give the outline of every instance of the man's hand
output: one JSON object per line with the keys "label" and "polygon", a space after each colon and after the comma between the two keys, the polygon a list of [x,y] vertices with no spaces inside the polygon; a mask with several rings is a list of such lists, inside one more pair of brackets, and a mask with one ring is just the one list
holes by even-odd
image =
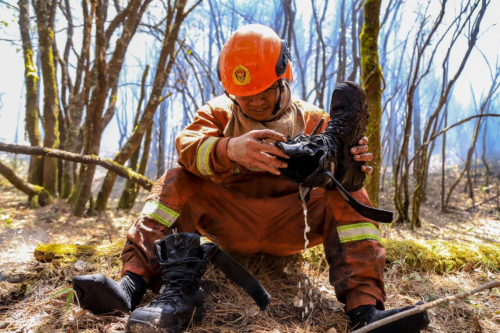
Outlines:
{"label": "man's hand", "polygon": [[[364,162],[368,162],[372,160],[374,156],[370,153],[368,153],[368,138],[366,137],[362,137],[358,142],[359,146],[352,147],[350,151],[354,156],[354,160],[357,161]],[[371,174],[373,172],[373,168],[369,166],[363,165],[362,164],[361,169],[361,170],[367,174]]]}
{"label": "man's hand", "polygon": [[272,130],[253,130],[241,136],[232,138],[229,141],[227,147],[227,151],[229,159],[251,170],[260,169],[264,170],[276,175],[280,175],[278,168],[287,168],[287,163],[276,158],[276,156],[288,159],[288,156],[284,154],[282,150],[277,147],[273,144],[265,141],[267,138],[276,141],[286,141],[286,137],[279,133]]}

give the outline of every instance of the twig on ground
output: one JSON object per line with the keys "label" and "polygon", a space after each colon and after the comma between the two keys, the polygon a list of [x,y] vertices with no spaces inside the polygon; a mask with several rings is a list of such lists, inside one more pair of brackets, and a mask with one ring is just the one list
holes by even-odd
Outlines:
{"label": "twig on ground", "polygon": [[427,303],[423,305],[417,305],[413,308],[375,322],[357,330],[353,331],[353,333],[363,333],[371,331],[376,328],[386,325],[390,323],[409,316],[419,313],[423,312],[429,309],[437,306],[443,303],[454,301],[465,298],[472,295],[477,293],[486,289],[490,289],[496,287],[500,287],[500,281],[492,281],[491,282],[484,284],[477,288],[470,291],[446,297]]}
{"label": "twig on ground", "polygon": [[[483,204],[487,203],[493,200],[498,198],[500,195],[499,193],[496,193],[498,194],[494,196],[481,202],[474,205],[464,210],[465,211],[469,211],[482,205]],[[498,191],[498,187],[497,190]]]}

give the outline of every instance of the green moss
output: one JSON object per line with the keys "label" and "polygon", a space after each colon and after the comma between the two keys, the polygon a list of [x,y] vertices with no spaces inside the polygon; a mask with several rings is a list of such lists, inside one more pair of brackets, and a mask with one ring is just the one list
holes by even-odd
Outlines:
{"label": "green moss", "polygon": [[118,260],[122,249],[124,245],[124,242],[115,242],[110,244],[97,246],[87,245],[56,244],[39,244],[34,251],[35,259],[43,261],[49,261],[56,260],[61,262],[68,263],[81,259],[91,262],[99,262],[101,258],[113,258]]}
{"label": "green moss", "polygon": [[383,244],[386,251],[386,260],[390,262],[398,262],[408,266],[426,271],[434,271],[439,274],[462,269],[467,265],[475,267],[482,267],[494,270],[500,270],[500,244],[480,244],[461,242],[460,244],[452,242],[437,240],[423,240],[399,241],[387,239],[383,239]]}
{"label": "green moss", "polygon": [[[386,251],[386,261],[391,264],[398,263],[406,267],[426,271],[433,271],[439,274],[460,270],[467,266],[487,268],[496,271],[500,270],[500,244],[479,244],[463,242],[459,244],[446,241],[432,240],[400,241],[383,238],[382,243]],[[35,250],[35,257],[39,259],[43,258],[47,261],[56,260],[66,263],[73,262],[80,259],[84,259],[89,262],[100,262],[104,258],[113,259],[118,262],[124,242],[119,241],[111,244],[98,246],[82,245],[48,244],[39,244]],[[303,252],[291,257],[292,262],[305,260],[314,266],[327,267],[322,245],[310,249],[307,253]],[[274,256],[272,260],[279,260]]]}
{"label": "green moss", "polygon": [[29,203],[30,208],[34,209],[39,208],[38,199],[39,199],[38,195],[36,195],[32,197]]}
{"label": "green moss", "polygon": [[[460,270],[466,267],[483,268],[494,271],[500,270],[500,244],[480,244],[464,242],[459,243],[436,240],[402,240],[383,239],[382,243],[386,251],[386,262],[389,264],[400,264],[406,267],[424,271],[433,271],[439,274]],[[303,252],[293,259],[298,262],[304,260],[311,264],[323,267],[327,267],[323,246],[321,245],[310,249],[307,253]]]}

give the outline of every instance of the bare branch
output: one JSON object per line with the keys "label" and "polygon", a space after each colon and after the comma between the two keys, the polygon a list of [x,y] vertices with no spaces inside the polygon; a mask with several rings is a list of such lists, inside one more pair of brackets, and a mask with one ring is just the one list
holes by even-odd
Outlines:
{"label": "bare branch", "polygon": [[470,291],[446,297],[433,301],[424,305],[416,306],[409,310],[404,311],[375,322],[364,327],[360,329],[353,331],[353,333],[363,333],[368,332],[398,320],[415,314],[424,312],[428,309],[435,307],[441,304],[466,298],[467,297],[475,294],[487,289],[495,288],[500,286],[500,281],[492,281]]}
{"label": "bare branch", "polygon": [[97,165],[101,166],[122,177],[135,182],[139,185],[149,191],[155,183],[146,177],[135,172],[128,168],[113,162],[112,160],[93,155],[80,155],[56,149],[18,145],[0,143],[0,151],[8,152],[18,154],[52,157],[65,160],[86,164]]}
{"label": "bare branch", "polygon": [[8,3],[2,0],[0,0],[0,4],[2,4],[6,5],[6,6],[14,9],[19,11],[19,8],[14,5]]}
{"label": "bare branch", "polygon": [[0,161],[0,175],[4,176],[9,182],[19,190],[24,193],[31,197],[39,196],[38,201],[40,205],[44,205],[51,202],[53,200],[50,195],[43,187],[31,184],[25,181],[16,175],[14,171]]}

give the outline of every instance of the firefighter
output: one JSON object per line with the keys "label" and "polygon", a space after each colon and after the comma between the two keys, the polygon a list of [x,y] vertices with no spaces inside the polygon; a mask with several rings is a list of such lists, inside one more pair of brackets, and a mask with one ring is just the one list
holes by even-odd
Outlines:
{"label": "firefighter", "polygon": [[[82,306],[96,314],[119,310],[125,312],[132,311],[126,330],[133,332],[177,332],[191,320],[200,321],[203,313],[203,301],[200,283],[207,262],[215,254],[213,246],[202,244],[199,235],[212,234],[223,249],[242,254],[264,253],[279,256],[294,254],[304,249],[304,219],[296,185],[280,176],[281,169],[287,168],[287,155],[273,143],[282,142],[301,133],[311,133],[322,119],[326,120],[320,131],[324,130],[330,117],[328,113],[304,101],[293,99],[289,85],[293,80],[290,52],[285,42],[270,28],[262,25],[247,25],[238,29],[225,44],[219,57],[218,74],[226,93],[211,100],[197,112],[192,123],[182,130],[176,139],[180,167],[170,169],[156,182],[138,219],[130,229],[122,255],[123,267],[121,280],[117,282],[98,274],[73,278],[73,284]],[[317,188],[311,191],[307,206],[310,230],[307,234],[309,247],[324,244],[325,254],[330,267],[330,282],[334,286],[338,300],[343,303],[353,326],[362,326],[406,309],[384,310],[385,293],[383,277],[385,252],[381,244],[378,224],[357,214],[337,192]],[[427,313],[415,315],[381,328],[379,332],[420,332],[428,323]],[[148,306],[135,309],[148,287],[156,288],[163,283],[164,292]],[[372,155],[367,152],[367,139],[363,138],[352,150],[355,162],[371,161]],[[350,193],[360,203],[371,205],[366,191],[362,189]],[[371,168],[363,165],[353,176],[371,172]],[[342,106],[347,111],[359,100]]]}

